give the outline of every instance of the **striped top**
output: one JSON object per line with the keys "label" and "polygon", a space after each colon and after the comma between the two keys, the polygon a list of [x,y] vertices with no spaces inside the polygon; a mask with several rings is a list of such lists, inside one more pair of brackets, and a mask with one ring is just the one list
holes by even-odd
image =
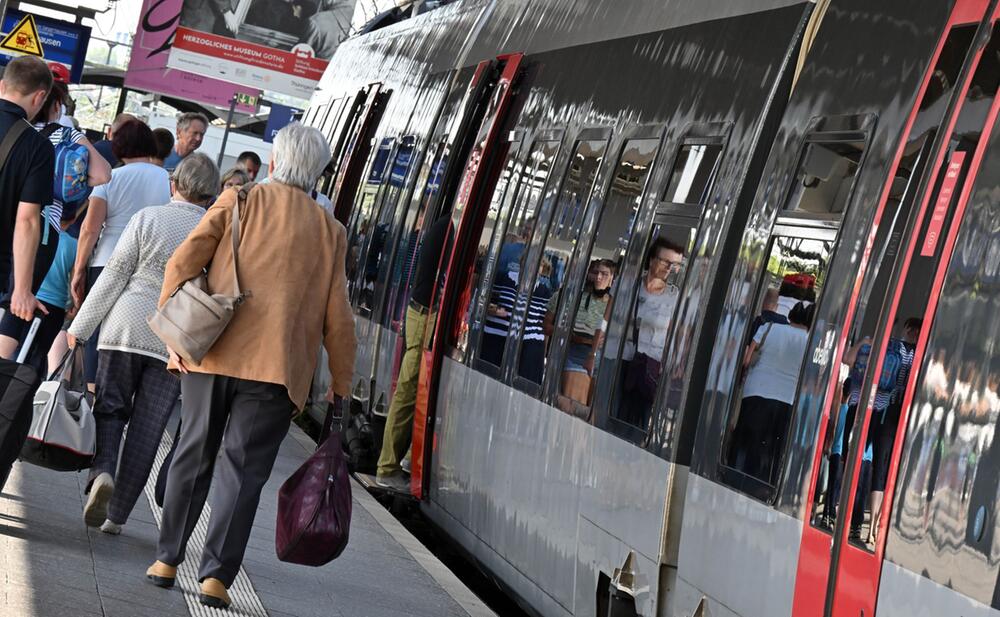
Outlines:
{"label": "striped top", "polygon": [[[549,311],[549,307],[553,294],[547,279],[541,278],[537,284],[529,302],[525,316],[524,341],[545,341],[546,337],[543,328],[545,316]],[[524,306],[519,306],[519,310],[524,310]]]}
{"label": "striped top", "polygon": [[875,397],[874,407],[875,411],[885,411],[892,402],[899,402],[906,385],[915,354],[915,346],[898,339],[890,339],[888,347],[883,364]]}

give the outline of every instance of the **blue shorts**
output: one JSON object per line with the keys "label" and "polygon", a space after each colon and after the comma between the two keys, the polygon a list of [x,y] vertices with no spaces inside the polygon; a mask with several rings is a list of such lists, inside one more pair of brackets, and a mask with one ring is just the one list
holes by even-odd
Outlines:
{"label": "blue shorts", "polygon": [[592,348],[591,344],[576,343],[570,342],[566,360],[564,367],[564,372],[576,372],[589,374],[584,365],[589,358]]}

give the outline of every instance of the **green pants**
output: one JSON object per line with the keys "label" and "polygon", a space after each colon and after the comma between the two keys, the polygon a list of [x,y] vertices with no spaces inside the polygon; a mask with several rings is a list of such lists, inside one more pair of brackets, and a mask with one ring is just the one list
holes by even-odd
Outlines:
{"label": "green pants", "polygon": [[395,389],[389,409],[384,434],[382,448],[377,467],[377,475],[382,476],[401,472],[400,462],[408,449],[412,435],[412,427],[418,386],[422,347],[428,316],[408,306],[406,313],[405,334],[405,350],[402,359]]}

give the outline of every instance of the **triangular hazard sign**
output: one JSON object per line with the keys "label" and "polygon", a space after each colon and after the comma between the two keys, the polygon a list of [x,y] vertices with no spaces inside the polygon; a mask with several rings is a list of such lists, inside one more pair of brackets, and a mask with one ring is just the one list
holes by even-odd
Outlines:
{"label": "triangular hazard sign", "polygon": [[33,55],[42,58],[44,57],[43,50],[34,19],[33,15],[27,13],[10,33],[5,36],[0,43],[0,49],[24,54]]}

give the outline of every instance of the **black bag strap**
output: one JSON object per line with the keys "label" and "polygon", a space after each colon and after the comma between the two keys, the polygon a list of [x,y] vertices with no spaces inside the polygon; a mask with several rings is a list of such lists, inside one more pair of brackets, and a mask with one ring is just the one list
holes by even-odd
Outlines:
{"label": "black bag strap", "polygon": [[56,131],[61,131],[64,127],[58,123],[53,122],[47,124],[40,132],[41,135],[47,139],[51,137]]}
{"label": "black bag strap", "polygon": [[14,146],[21,135],[27,130],[33,130],[33,128],[26,120],[20,119],[12,125],[3,139],[0,143],[0,170],[3,169],[7,161]]}

